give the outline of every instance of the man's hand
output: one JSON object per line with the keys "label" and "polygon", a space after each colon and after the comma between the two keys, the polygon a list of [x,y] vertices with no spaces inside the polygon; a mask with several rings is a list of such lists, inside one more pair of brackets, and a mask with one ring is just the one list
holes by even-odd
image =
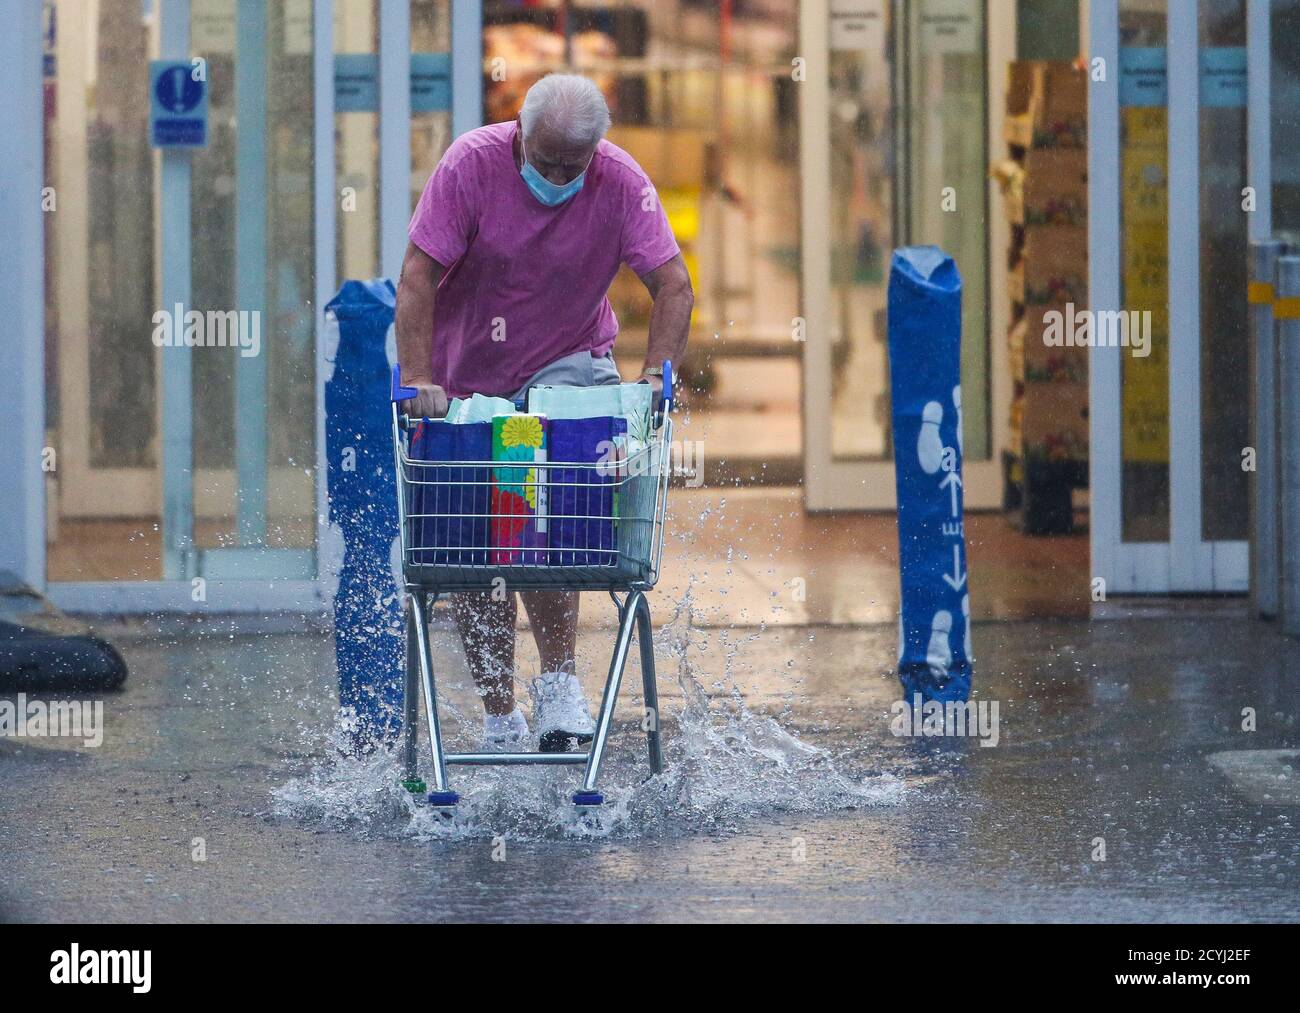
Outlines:
{"label": "man's hand", "polygon": [[423,382],[412,383],[404,381],[404,386],[415,388],[418,392],[416,397],[400,403],[400,411],[413,418],[421,418],[440,419],[446,416],[449,403],[446,393],[442,387],[431,383]]}
{"label": "man's hand", "polygon": [[663,376],[652,374],[648,375],[643,373],[637,382],[649,385],[652,391],[651,404],[652,411],[656,413],[662,410],[663,404]]}
{"label": "man's hand", "polygon": [[647,383],[652,387],[655,397],[662,397],[663,387],[663,379],[661,375],[650,375],[642,374],[638,381]]}

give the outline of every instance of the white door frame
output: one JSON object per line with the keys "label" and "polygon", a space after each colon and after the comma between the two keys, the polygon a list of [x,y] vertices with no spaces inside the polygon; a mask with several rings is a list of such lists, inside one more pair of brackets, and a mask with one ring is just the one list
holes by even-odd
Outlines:
{"label": "white door frame", "polygon": [[1271,84],[1271,0],[1247,0],[1248,105],[1247,172],[1249,185],[1254,188],[1256,200],[1255,210],[1250,217],[1250,240],[1255,241],[1273,238],[1272,190],[1272,149],[1271,126],[1272,103]]}
{"label": "white door frame", "polygon": [[[1245,541],[1206,541],[1202,539],[1201,404],[1200,152],[1199,148],[1200,56],[1197,2],[1168,3],[1168,198],[1170,541],[1133,544],[1122,539],[1122,348],[1091,348],[1090,363],[1091,531],[1093,577],[1103,579],[1109,593],[1242,592],[1248,587],[1248,549]],[[1089,92],[1089,238],[1092,251],[1122,250],[1120,143],[1120,61],[1119,0],[1093,0],[1090,9],[1090,58],[1109,70],[1102,81],[1094,73]],[[1121,257],[1090,256],[1090,299],[1094,311],[1121,310]],[[1252,168],[1252,183],[1263,188]]]}
{"label": "white door frame", "polygon": [[[805,466],[805,503],[807,510],[896,510],[896,490],[893,460],[835,460],[831,440],[831,252],[828,237],[833,232],[829,169],[830,132],[828,71],[830,0],[806,0],[800,4],[800,52],[806,60],[806,78],[800,83],[801,287],[800,300],[806,338],[803,351],[803,446]],[[994,270],[989,284],[990,386],[990,459],[963,462],[967,509],[994,509],[1002,502],[1002,452],[1006,445],[1011,388],[1006,343],[995,336],[1005,333],[1008,317],[1004,277]],[[987,3],[987,67],[998,68],[1014,57],[1016,20],[1013,4]],[[989,181],[989,264],[997,264],[1008,241],[999,190]],[[988,137],[1000,137],[1006,75],[990,72],[988,87]]]}
{"label": "white door frame", "polygon": [[5,185],[0,190],[0,270],[7,282],[0,296],[0,316],[5,322],[5,336],[0,341],[0,415],[4,420],[4,439],[0,441],[0,511],[6,528],[0,540],[0,566],[38,589],[45,583],[45,472],[41,469],[45,445],[44,324],[44,236],[46,216],[42,209],[42,189],[50,184],[43,172],[43,60],[41,4],[27,3],[8,6],[5,30],[0,37],[0,77],[6,101],[0,107],[0,132],[8,144]]}
{"label": "white door frame", "polygon": [[411,215],[410,200],[410,108],[410,0],[379,0],[379,30],[380,68],[379,72],[380,198],[380,273],[394,280],[398,279],[407,244],[407,229]]}

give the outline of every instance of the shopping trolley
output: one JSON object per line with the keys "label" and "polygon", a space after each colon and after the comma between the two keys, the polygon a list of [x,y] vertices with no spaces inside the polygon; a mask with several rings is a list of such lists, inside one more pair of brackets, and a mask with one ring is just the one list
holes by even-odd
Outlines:
{"label": "shopping trolley", "polygon": [[[461,797],[449,786],[448,765],[583,765],[582,787],[571,796],[576,807],[597,807],[604,802],[597,783],[634,630],[639,642],[650,769],[657,774],[663,767],[648,591],[656,585],[663,549],[665,512],[671,462],[673,385],[671,363],[664,362],[663,395],[644,432],[621,442],[613,441],[598,461],[426,460],[411,457],[412,441],[424,421],[399,413],[399,402],[416,396],[416,389],[401,386],[400,367],[393,367],[391,392],[402,571],[406,595],[406,667],[404,689],[404,787],[447,815],[453,812]],[[618,609],[618,632],[592,740],[586,752],[444,752],[428,627],[433,602],[446,593],[496,590],[606,591]],[[417,771],[417,731],[421,688],[432,755],[432,792]],[[508,487],[530,507],[526,517],[492,498],[492,490]],[[546,538],[520,539],[519,532],[544,526]]]}

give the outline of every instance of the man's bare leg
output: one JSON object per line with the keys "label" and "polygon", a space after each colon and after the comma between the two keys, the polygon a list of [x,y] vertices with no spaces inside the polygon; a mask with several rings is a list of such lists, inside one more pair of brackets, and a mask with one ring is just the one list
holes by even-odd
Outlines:
{"label": "man's bare leg", "polygon": [[509,715],[515,708],[513,677],[515,648],[516,596],[510,592],[504,600],[494,600],[491,592],[465,592],[451,595],[453,616],[462,641],[470,670],[483,701],[485,712],[490,715]]}
{"label": "man's bare leg", "polygon": [[533,729],[542,752],[564,752],[593,739],[595,727],[583,689],[572,668],[575,659],[578,611],[578,592],[521,592],[540,656],[542,674],[533,683]]}
{"label": "man's bare leg", "polygon": [[575,661],[579,596],[578,592],[561,592],[535,591],[521,593],[539,654],[542,672],[559,672],[566,662]]}

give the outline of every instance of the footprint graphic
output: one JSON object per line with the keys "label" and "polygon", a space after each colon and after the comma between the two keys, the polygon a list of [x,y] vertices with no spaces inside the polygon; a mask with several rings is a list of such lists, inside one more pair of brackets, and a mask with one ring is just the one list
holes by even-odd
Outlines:
{"label": "footprint graphic", "polygon": [[943,418],[943,408],[939,402],[931,401],[923,408],[922,423],[918,439],[917,451],[919,463],[926,474],[932,475],[938,472],[942,464],[944,446],[940,434],[939,428]]}
{"label": "footprint graphic", "polygon": [[940,610],[935,614],[932,624],[932,632],[927,655],[927,663],[933,676],[941,683],[947,681],[952,665],[953,657],[949,641],[953,620],[951,613],[945,610]]}
{"label": "footprint graphic", "polygon": [[958,385],[953,388],[952,397],[954,405],[956,409],[956,435],[959,452],[964,454],[963,443],[962,398],[961,391],[961,386]]}
{"label": "footprint graphic", "polygon": [[961,607],[965,622],[965,628],[963,648],[966,659],[968,663],[973,662],[973,655],[971,635],[971,626],[970,599],[968,594],[963,596]]}

